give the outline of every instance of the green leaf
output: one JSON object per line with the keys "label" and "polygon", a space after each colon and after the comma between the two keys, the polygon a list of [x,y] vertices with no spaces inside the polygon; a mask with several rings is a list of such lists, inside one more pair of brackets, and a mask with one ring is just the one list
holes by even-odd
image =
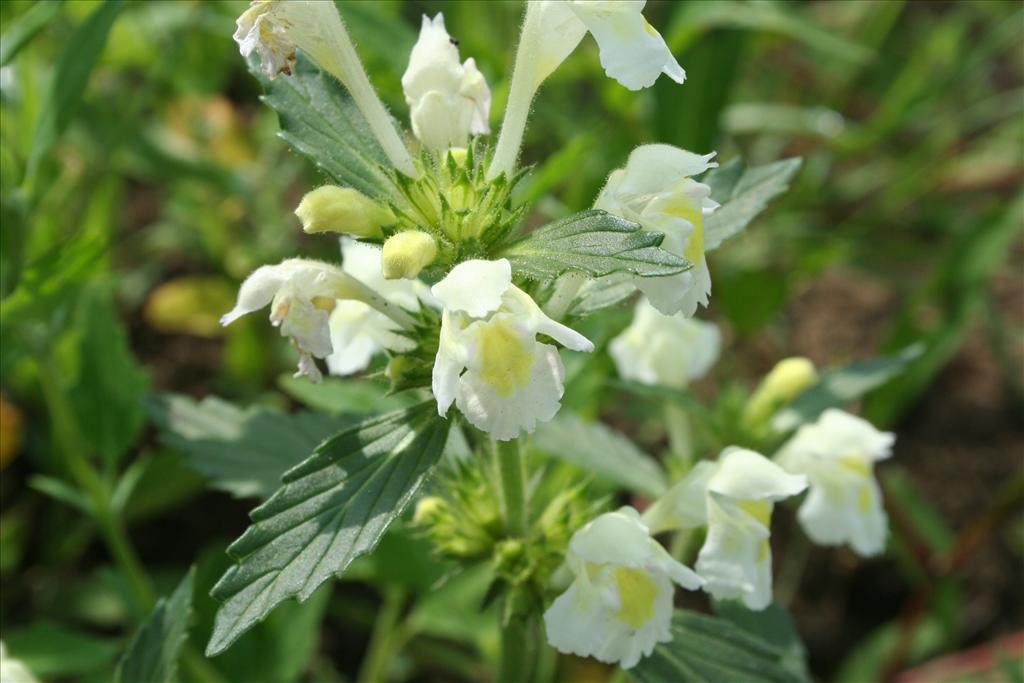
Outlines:
{"label": "green leaf", "polygon": [[54,623],[42,621],[20,629],[4,629],[3,640],[11,656],[21,661],[37,676],[44,680],[74,676],[107,670],[111,667],[119,648],[116,642],[111,638],[95,636]]}
{"label": "green leaf", "polygon": [[242,409],[217,397],[208,397],[197,403],[189,397],[170,394],[148,397],[145,405],[160,434],[162,443],[183,453],[188,464],[208,478],[212,487],[229,493],[236,497],[254,497],[267,498],[280,487],[282,474],[305,459],[324,438],[347,424],[343,421],[308,412],[286,415],[260,407]]}
{"label": "green leaf", "polygon": [[627,273],[619,272],[592,280],[583,284],[566,313],[571,316],[583,317],[618,304],[630,297],[636,290],[634,278]]}
{"label": "green leaf", "polygon": [[354,558],[371,551],[392,522],[400,515],[443,450],[450,422],[439,419],[432,400],[412,408],[369,419],[323,442],[308,459],[283,475],[284,485],[268,501],[250,513],[254,523],[227,551],[238,561],[215,586],[212,595],[222,602],[207,651],[210,656],[221,652],[281,602],[295,597],[304,602],[327,578],[342,574]]}
{"label": "green leaf", "polygon": [[356,189],[372,197],[387,196],[390,183],[382,168],[389,165],[385,155],[362,115],[344,88],[332,77],[324,73],[310,60],[300,53],[292,75],[269,80],[263,73],[255,56],[249,60],[250,71],[264,85],[266,93],[262,100],[279,114],[281,128],[280,137],[297,151],[310,159],[337,183]]}
{"label": "green leaf", "polygon": [[754,218],[765,209],[769,201],[786,190],[802,162],[800,158],[791,158],[747,169],[741,160],[734,159],[721,167],[707,172],[700,180],[711,187],[711,197],[723,205],[705,220],[705,251],[711,251],[730,238],[743,231]]}
{"label": "green leaf", "polygon": [[40,0],[25,12],[9,22],[8,27],[0,38],[0,67],[5,66],[50,22],[60,8],[62,3],[44,0]]}
{"label": "green leaf", "polygon": [[153,612],[139,628],[115,672],[114,683],[169,683],[174,680],[179,657],[187,636],[192,603],[194,568],[191,568],[170,597],[159,600]]}
{"label": "green leaf", "polygon": [[806,651],[791,617],[788,612],[775,603],[763,610],[756,611],[746,608],[741,602],[734,600],[714,601],[714,608],[717,615],[726,619],[742,629],[779,648],[782,654],[781,664],[802,679],[809,679],[806,657]]}
{"label": "green leaf", "polygon": [[386,385],[368,380],[325,378],[321,382],[313,383],[304,378],[297,378],[289,373],[281,376],[278,381],[278,387],[296,401],[316,411],[332,415],[361,415],[378,414],[412,406],[420,400],[409,392],[388,395]]}
{"label": "green leaf", "polygon": [[673,275],[689,269],[692,265],[685,260],[659,248],[664,234],[641,230],[639,225],[599,210],[588,210],[565,218],[535,230],[519,241],[506,248],[501,255],[509,259],[515,272],[534,279],[545,280],[553,279],[570,270],[579,271],[591,277],[598,277],[622,271],[645,277]]}
{"label": "green leaf", "polygon": [[859,399],[872,390],[884,384],[901,373],[924,349],[919,343],[896,354],[865,361],[854,362],[845,367],[824,372],[817,383],[802,393],[790,404],[778,412],[772,419],[772,427],[778,432],[787,432],[803,424],[813,421],[828,408],[844,406]]}
{"label": "green leaf", "polygon": [[118,312],[112,287],[99,284],[84,291],[77,310],[77,329],[79,333],[79,376],[70,394],[84,437],[107,462],[117,462],[134,443],[145,422],[145,415],[140,402],[150,383],[148,375],[136,363]]}
{"label": "green leaf", "polygon": [[657,462],[638,448],[624,436],[599,422],[586,422],[571,414],[564,412],[549,422],[538,425],[533,439],[534,446],[554,457],[574,463],[586,472],[595,474],[642,495],[656,497],[664,493],[667,487],[665,476]]}
{"label": "green leaf", "polygon": [[42,107],[34,133],[26,174],[27,181],[32,179],[41,160],[49,151],[69,124],[83,95],[96,62],[106,43],[109,32],[124,4],[124,0],[106,0],[75,32],[64,46],[57,64],[45,102]]}
{"label": "green leaf", "polygon": [[630,672],[638,683],[711,683],[721,681],[733,681],[747,683],[802,683],[809,680],[789,670],[783,665],[784,652],[779,648],[727,620],[687,611],[677,611],[673,619],[671,641],[657,646],[651,656],[641,660]]}

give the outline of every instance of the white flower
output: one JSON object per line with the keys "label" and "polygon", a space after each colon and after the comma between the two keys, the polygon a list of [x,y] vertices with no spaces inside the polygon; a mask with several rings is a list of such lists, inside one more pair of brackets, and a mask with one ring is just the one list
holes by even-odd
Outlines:
{"label": "white flower", "polygon": [[696,563],[697,572],[707,582],[704,589],[718,599],[740,599],[750,609],[761,610],[772,602],[771,550],[769,543],[771,514],[775,502],[800,493],[808,486],[804,475],[787,474],[783,469],[760,454],[731,446],[721,454],[716,471],[707,480],[707,536]]}
{"label": "white flower", "polygon": [[300,49],[324,70],[337,78],[348,91],[391,163],[405,175],[416,177],[418,172],[391,118],[370,82],[334,3],[328,0],[253,0],[250,7],[237,20],[237,29],[233,37],[238,44],[242,55],[247,57],[255,51],[260,58],[262,67],[269,78],[273,79],[280,74],[291,74],[296,61],[296,48]]}
{"label": "white flower", "polygon": [[452,147],[466,147],[470,134],[485,134],[489,132],[488,120],[491,97],[486,81],[471,57],[460,65],[458,48],[445,29],[443,14],[439,14],[432,20],[423,15],[420,37],[411,52],[408,68],[401,79],[414,133],[426,147],[436,152],[442,152]]}
{"label": "white flower", "polygon": [[641,0],[537,0],[528,3],[502,128],[487,178],[492,179],[503,173],[512,173],[521,143],[531,102],[540,85],[571,54],[589,30],[598,44],[601,63],[607,74],[632,91],[651,86],[663,72],[679,84],[685,80],[685,73],[675,59],[662,37],[641,14],[646,2]]}
{"label": "white flower", "polygon": [[[410,351],[416,346],[412,340],[401,334],[402,326],[362,301],[346,300],[338,301],[329,319],[332,353],[325,358],[330,374],[345,375],[366,370],[373,355],[383,350],[402,352]],[[387,280],[382,276],[381,249],[349,238],[342,238],[341,243],[343,261],[342,269],[381,295],[385,300],[410,312],[418,312],[421,301],[430,302],[432,298],[426,285],[418,280]]]}
{"label": "white flower", "polygon": [[807,475],[810,481],[810,492],[798,511],[799,521],[810,538],[818,543],[826,545],[850,544],[856,552],[864,556],[876,555],[884,550],[887,534],[887,517],[882,506],[881,492],[873,474],[874,462],[890,457],[895,437],[892,433],[878,431],[867,421],[837,409],[829,409],[824,412],[816,423],[802,426],[776,457],[776,461],[788,471]]}
{"label": "white flower", "polygon": [[300,354],[297,376],[306,375],[317,382],[323,377],[312,358],[325,358],[331,354],[333,349],[328,321],[339,300],[358,300],[366,303],[401,325],[411,325],[412,320],[410,316],[385,300],[353,276],[332,265],[304,259],[288,259],[277,265],[260,267],[242,283],[235,308],[221,318],[221,324],[227,326],[242,316],[271,304],[270,319],[273,325],[280,327],[281,334],[291,339]]}
{"label": "white flower", "polygon": [[686,80],[685,72],[675,59],[662,37],[646,20],[641,13],[647,2],[640,0],[571,0],[567,2],[547,1],[556,20],[563,11],[557,6],[566,5],[593,36],[599,46],[601,63],[607,75],[632,91],[651,86],[662,73],[681,85]]}
{"label": "white flower", "polygon": [[4,643],[0,640],[0,683],[38,683],[38,680],[24,663],[20,660],[9,656]]}
{"label": "white flower", "polygon": [[438,350],[433,371],[432,386],[440,415],[445,416],[453,401],[472,424],[500,441],[514,439],[522,429],[532,433],[538,421],[548,421],[557,413],[563,392],[564,368],[555,346],[537,341],[537,334],[544,334],[573,350],[592,352],[593,344],[577,332],[547,317],[530,296],[511,283],[511,266],[505,258],[497,261],[470,260],[459,264],[430,290],[444,308]]}
{"label": "white flower", "polygon": [[691,381],[703,377],[719,357],[721,337],[718,327],[712,323],[692,319],[679,314],[667,316],[659,312],[644,298],[636,302],[633,320],[625,330],[610,342],[609,351],[620,377],[646,384],[682,388]]}
{"label": "white flower", "polygon": [[630,155],[625,168],[612,171],[594,206],[640,224],[646,229],[664,233],[663,249],[686,258],[694,267],[682,273],[664,277],[636,278],[636,285],[660,312],[669,315],[681,312],[686,316],[692,316],[699,305],[707,305],[711,289],[711,281],[704,253],[704,218],[720,206],[710,198],[710,187],[691,178],[718,165],[711,161],[715,153],[701,156],[669,145],[653,144],[638,146]]}
{"label": "white flower", "polygon": [[619,664],[624,670],[635,666],[642,657],[650,655],[657,643],[669,641],[674,589],[673,582],[691,590],[699,588],[703,581],[694,572],[674,559],[654,540],[634,508],[624,507],[617,511],[601,515],[577,531],[570,541],[566,562],[576,576],[568,590],[556,599],[544,615],[548,642],[561,652],[593,657],[603,662]]}

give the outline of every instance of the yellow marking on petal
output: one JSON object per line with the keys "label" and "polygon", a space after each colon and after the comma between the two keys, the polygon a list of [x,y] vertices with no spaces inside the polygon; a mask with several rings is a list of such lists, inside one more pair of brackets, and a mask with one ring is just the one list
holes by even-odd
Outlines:
{"label": "yellow marking on petal", "polygon": [[525,344],[514,328],[502,321],[494,321],[482,327],[479,337],[479,351],[481,355],[481,367],[480,376],[492,387],[499,396],[508,397],[529,383],[533,361],[532,349]]}
{"label": "yellow marking on petal", "polygon": [[642,18],[643,22],[644,29],[651,35],[655,37],[660,37],[660,35],[656,29],[645,19],[647,18]]}
{"label": "yellow marking on petal", "polygon": [[758,562],[761,563],[765,562],[770,556],[770,545],[768,539],[764,539],[760,549],[758,558]]}
{"label": "yellow marking on petal", "polygon": [[870,487],[866,484],[861,487],[859,491],[857,504],[858,510],[862,513],[867,513],[871,510],[872,504],[872,495]]}
{"label": "yellow marking on petal", "polygon": [[329,313],[333,311],[337,304],[337,300],[333,298],[327,297],[316,296],[311,299],[311,302],[315,308]]}
{"label": "yellow marking on petal", "polygon": [[699,263],[704,254],[703,210],[699,203],[688,196],[680,195],[666,208],[668,213],[683,219],[687,221],[693,225],[693,229],[688,237],[682,256],[695,265]]}
{"label": "yellow marking on petal", "polygon": [[615,615],[617,619],[636,629],[640,628],[653,618],[655,602],[658,592],[658,586],[648,573],[641,569],[635,569],[624,567],[619,567],[614,570],[614,577],[618,590],[620,606]]}
{"label": "yellow marking on petal", "polygon": [[853,453],[842,456],[838,460],[839,465],[851,472],[859,476],[866,478],[872,476],[872,465],[869,460],[858,453]]}
{"label": "yellow marking on petal", "polygon": [[755,500],[753,501],[741,501],[737,503],[739,507],[751,515],[766,527],[770,526],[771,516],[773,508],[773,503],[769,500]]}

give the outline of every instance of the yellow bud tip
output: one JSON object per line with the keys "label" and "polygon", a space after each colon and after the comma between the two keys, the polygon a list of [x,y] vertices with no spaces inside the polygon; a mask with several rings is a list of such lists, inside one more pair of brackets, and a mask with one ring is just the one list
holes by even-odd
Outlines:
{"label": "yellow bud tip", "polygon": [[452,157],[455,163],[459,166],[464,165],[467,155],[467,148],[463,147],[453,147],[448,150],[448,154]]}
{"label": "yellow bud tip", "polygon": [[767,420],[778,410],[791,402],[801,393],[813,385],[819,377],[813,364],[809,359],[801,357],[791,357],[781,361],[768,373],[750,399],[744,411],[744,422],[748,428],[753,428]]}
{"label": "yellow bud tip", "polygon": [[429,496],[421,499],[417,504],[415,509],[413,523],[418,526],[429,524],[441,514],[446,506],[446,502],[442,498],[434,496]]}
{"label": "yellow bud tip", "polygon": [[382,254],[382,269],[385,279],[416,278],[423,268],[433,262],[437,255],[437,246],[433,237],[425,232],[417,231],[405,231],[388,238],[383,247]]}
{"label": "yellow bud tip", "polygon": [[295,214],[299,218],[306,233],[334,232],[345,233],[364,238],[377,238],[382,236],[381,227],[395,223],[396,219],[389,209],[378,204],[355,189],[327,185],[316,189],[306,194],[296,209]]}

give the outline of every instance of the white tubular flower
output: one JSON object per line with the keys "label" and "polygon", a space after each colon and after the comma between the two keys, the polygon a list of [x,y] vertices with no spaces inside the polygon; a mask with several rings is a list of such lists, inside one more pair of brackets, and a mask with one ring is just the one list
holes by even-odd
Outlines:
{"label": "white tubular flower", "polygon": [[598,43],[601,64],[607,75],[631,90],[652,86],[662,72],[680,84],[685,80],[685,72],[675,59],[662,37],[641,15],[646,0],[537,0],[528,3],[516,59],[508,103],[499,139],[488,175],[490,179],[513,170],[521,143],[531,102],[539,86],[571,53],[589,30]]}
{"label": "white tubular flower", "polygon": [[495,261],[471,260],[458,264],[430,290],[443,307],[439,346],[433,370],[432,386],[440,415],[445,416],[453,401],[472,424],[500,441],[514,439],[522,429],[532,433],[538,421],[548,421],[557,413],[563,392],[564,368],[555,346],[538,342],[537,335],[544,334],[574,351],[593,351],[593,344],[580,334],[546,316],[528,294],[511,283],[511,265],[505,258]]}
{"label": "white tubular flower", "polygon": [[[361,300],[338,301],[329,318],[329,323],[332,351],[326,358],[329,373],[336,375],[347,375],[366,370],[374,354],[384,350],[403,352],[411,351],[416,345],[412,340],[401,334],[402,328],[393,320]],[[342,238],[341,245],[344,271],[375,291],[387,301],[409,312],[418,312],[421,301],[429,302],[432,298],[425,283],[418,280],[387,280],[382,276],[381,249],[349,238]]]}
{"label": "white tubular flower", "polygon": [[595,203],[595,207],[641,224],[645,229],[664,233],[663,249],[685,258],[693,264],[693,268],[677,275],[636,279],[636,285],[659,311],[667,315],[681,313],[688,317],[694,314],[698,305],[707,305],[711,289],[711,281],[704,253],[704,218],[720,206],[710,198],[710,187],[691,178],[719,164],[712,161],[714,153],[701,156],[669,145],[653,144],[637,147],[630,155],[625,168],[613,171]]}
{"label": "white tubular flower", "polygon": [[411,52],[408,68],[401,79],[414,133],[425,146],[435,152],[443,152],[452,147],[466,147],[470,134],[485,134],[489,132],[488,120],[491,96],[487,83],[471,57],[460,65],[458,48],[446,30],[443,15],[439,13],[433,20],[423,15],[420,37]]}
{"label": "white tubular flower", "polygon": [[679,314],[667,316],[659,312],[645,299],[639,299],[635,307],[633,320],[625,330],[611,341],[609,350],[621,378],[646,384],[682,388],[691,381],[703,377],[719,357],[721,337],[718,327],[712,323],[692,319]]}
{"label": "white tubular flower", "polygon": [[708,528],[706,540],[698,556],[696,570],[706,582],[704,589],[717,599],[740,599],[751,610],[765,609],[772,601],[772,566],[769,540],[771,515],[775,502],[800,493],[807,487],[806,477],[787,473],[782,468],[758,453],[735,447],[725,449],[720,457],[717,469],[707,482],[707,512]]}
{"label": "white tubular flower", "polygon": [[21,660],[11,657],[7,651],[4,643],[0,640],[0,683],[38,683],[39,679],[35,677],[26,665]]}
{"label": "white tubular flower", "polygon": [[867,421],[838,409],[829,409],[824,412],[816,423],[802,426],[776,457],[776,461],[788,471],[807,475],[810,481],[810,492],[798,511],[798,518],[809,537],[817,543],[825,545],[849,544],[859,554],[865,556],[875,555],[884,551],[888,525],[879,487],[873,475],[874,462],[890,457],[895,438],[894,434],[877,430]]}
{"label": "white tubular flower", "polygon": [[314,383],[323,377],[312,358],[325,358],[332,353],[333,348],[328,320],[338,301],[354,299],[368,304],[401,325],[411,325],[412,319],[407,313],[390,304],[353,276],[332,265],[304,259],[289,259],[277,265],[260,267],[242,283],[235,308],[220,319],[221,324],[227,326],[242,316],[271,304],[270,320],[272,324],[280,328],[282,336],[289,337],[300,353],[297,376],[307,375]]}
{"label": "white tubular flower", "polygon": [[291,74],[296,58],[295,48],[301,49],[323,69],[339,80],[349,92],[392,164],[405,175],[415,176],[417,172],[410,156],[387,111],[370,82],[334,3],[326,0],[253,0],[249,9],[238,18],[234,37],[244,57],[257,52],[264,71],[271,80],[280,74]]}
{"label": "white tubular flower", "polygon": [[548,642],[561,652],[591,657],[629,669],[636,665],[642,657],[650,655],[657,643],[671,640],[670,626],[673,604],[674,583],[692,591],[700,588],[703,582],[697,574],[671,557],[652,537],[634,508],[624,507],[617,511],[601,515],[577,531],[571,539],[566,560],[575,577],[568,590],[556,599],[544,615]]}

